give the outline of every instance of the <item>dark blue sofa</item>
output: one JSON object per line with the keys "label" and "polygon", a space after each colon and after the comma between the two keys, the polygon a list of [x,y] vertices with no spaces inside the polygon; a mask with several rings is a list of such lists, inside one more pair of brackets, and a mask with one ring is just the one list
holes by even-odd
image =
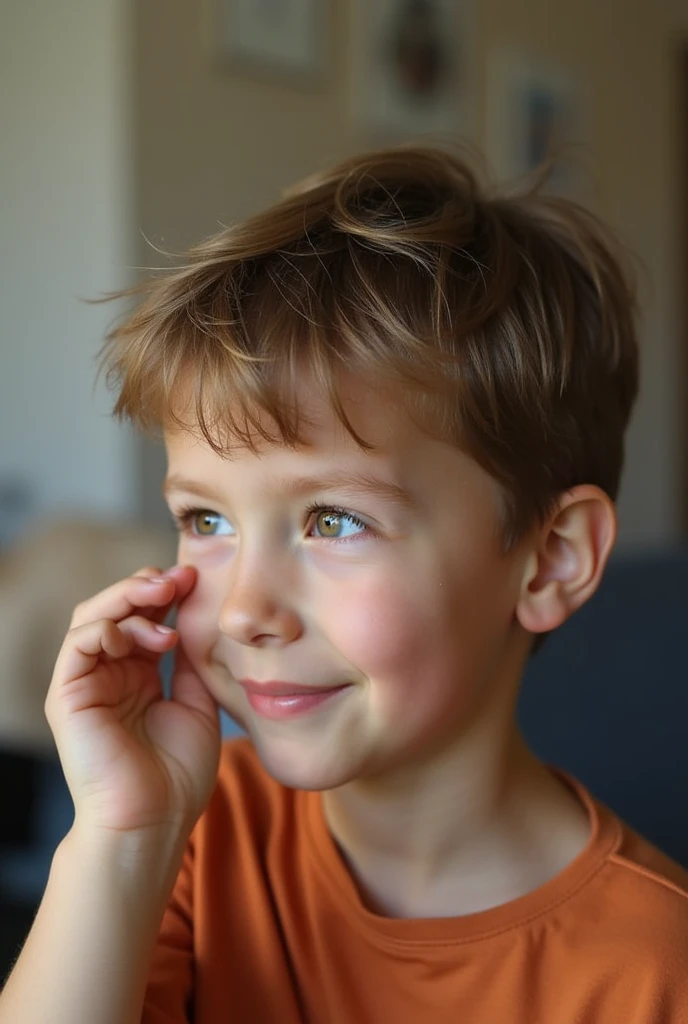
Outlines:
{"label": "dark blue sofa", "polygon": [[688,547],[660,553],[618,557],[610,566],[597,594],[580,612],[545,642],[528,667],[520,701],[519,716],[526,738],[542,758],[573,773],[637,830],[688,868]]}

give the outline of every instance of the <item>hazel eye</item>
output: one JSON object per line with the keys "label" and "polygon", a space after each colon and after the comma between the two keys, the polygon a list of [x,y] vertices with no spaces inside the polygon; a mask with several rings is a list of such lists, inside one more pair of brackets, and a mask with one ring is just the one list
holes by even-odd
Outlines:
{"label": "hazel eye", "polygon": [[319,512],[315,518],[316,535],[328,539],[341,539],[352,536],[365,531],[365,525],[353,515],[331,509]]}
{"label": "hazel eye", "polygon": [[227,519],[219,514],[209,510],[200,510],[193,513],[190,519],[192,533],[198,536],[225,536],[232,535],[234,531]]}

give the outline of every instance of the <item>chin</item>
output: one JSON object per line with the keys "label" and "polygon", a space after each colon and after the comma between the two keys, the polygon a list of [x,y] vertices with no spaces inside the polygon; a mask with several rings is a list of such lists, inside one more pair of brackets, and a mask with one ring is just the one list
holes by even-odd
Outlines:
{"label": "chin", "polygon": [[280,738],[273,736],[267,737],[249,725],[248,731],[262,765],[269,775],[284,786],[298,790],[321,791],[333,789],[351,781],[359,775],[356,765],[348,758],[344,758],[332,749],[326,751],[321,744],[311,744],[298,737]]}

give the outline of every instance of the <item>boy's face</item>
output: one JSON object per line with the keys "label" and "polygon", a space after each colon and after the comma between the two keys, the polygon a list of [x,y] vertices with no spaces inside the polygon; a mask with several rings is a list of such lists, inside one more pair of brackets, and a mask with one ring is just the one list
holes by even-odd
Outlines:
{"label": "boy's face", "polygon": [[[327,405],[305,394],[301,400],[311,424],[302,447],[294,451],[279,445],[264,445],[258,455],[242,448],[228,460],[186,431],[168,433],[169,505],[176,516],[193,509],[181,533],[179,561],[197,568],[198,583],[178,612],[178,628],[187,656],[218,702],[247,729],[267,770],[287,785],[323,790],[428,757],[461,736],[497,693],[513,684],[514,646],[525,649],[514,615],[523,577],[524,551],[518,548],[505,556],[499,543],[500,499],[497,484],[469,456],[422,433],[398,403],[360,384],[349,386],[344,403],[355,429],[376,447],[367,453],[356,444]],[[260,686],[281,682],[283,693],[263,692]]]}

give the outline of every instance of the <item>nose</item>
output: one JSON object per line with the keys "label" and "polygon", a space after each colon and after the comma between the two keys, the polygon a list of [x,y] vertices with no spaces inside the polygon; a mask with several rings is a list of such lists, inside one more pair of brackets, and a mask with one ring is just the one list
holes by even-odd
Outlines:
{"label": "nose", "polygon": [[279,646],[293,642],[299,638],[303,630],[301,618],[289,598],[289,589],[265,563],[263,558],[259,564],[249,565],[237,558],[234,565],[231,579],[219,612],[219,628],[221,632],[242,644],[252,646]]}

